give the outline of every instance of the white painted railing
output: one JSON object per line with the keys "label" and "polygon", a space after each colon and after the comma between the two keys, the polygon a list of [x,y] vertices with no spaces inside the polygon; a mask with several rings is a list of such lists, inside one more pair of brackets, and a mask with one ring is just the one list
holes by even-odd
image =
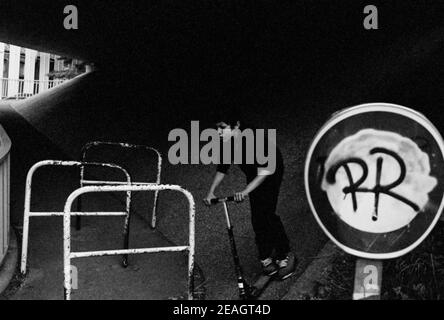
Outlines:
{"label": "white painted railing", "polygon": [[[63,234],[64,256],[64,286],[65,300],[71,300],[72,282],[72,277],[71,270],[73,270],[71,261],[76,258],[97,257],[115,255],[144,254],[151,253],[178,252],[188,252],[188,300],[194,300],[194,270],[195,240],[195,202],[191,193],[180,186],[176,185],[163,185],[154,183],[141,185],[134,184],[130,185],[111,185],[99,186],[97,185],[82,187],[74,191],[69,195],[65,204],[63,218]],[[93,193],[114,192],[161,191],[163,190],[169,190],[182,193],[188,201],[189,227],[189,236],[188,243],[182,246],[154,247],[138,248],[130,249],[125,245],[126,249],[120,250],[84,251],[74,253],[71,249],[71,219],[72,215],[81,213],[80,212],[74,213],[71,210],[73,202],[82,194]],[[97,215],[98,213],[81,212],[82,215]],[[111,213],[104,212],[100,212],[101,215],[108,215]]]}
{"label": "white painted railing", "polygon": [[23,99],[45,91],[54,87],[66,81],[65,79],[47,80],[32,80],[16,79],[0,78],[0,99]]}
{"label": "white painted railing", "polygon": [[[152,147],[147,146],[143,145],[138,145],[126,143],[113,142],[105,141],[90,141],[83,146],[81,151],[82,155],[81,162],[87,162],[87,158],[88,152],[95,148],[102,147],[114,148],[132,150],[136,150],[143,151],[151,153],[155,152],[157,159],[157,172],[155,184],[161,184],[162,157],[160,151]],[[158,196],[159,190],[155,190],[154,195],[154,202],[152,210],[151,225],[152,229],[156,228],[157,214],[157,210]],[[80,187],[87,185],[98,184],[100,185],[105,183],[102,181],[89,181],[84,179],[84,167],[81,167],[80,174]],[[77,229],[80,230],[80,215],[77,218]],[[134,182],[133,180],[133,184],[149,184],[153,182]],[[78,200],[79,212],[81,207],[81,200],[80,197]],[[111,183],[115,185],[117,183]]]}
{"label": "white painted railing", "polygon": [[10,154],[11,142],[8,136],[0,124],[0,266],[2,263],[3,259],[7,253],[9,244],[10,214]]}

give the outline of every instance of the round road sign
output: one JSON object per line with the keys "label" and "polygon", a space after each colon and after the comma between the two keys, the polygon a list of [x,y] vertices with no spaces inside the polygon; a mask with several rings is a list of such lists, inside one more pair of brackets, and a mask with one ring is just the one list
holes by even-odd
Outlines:
{"label": "round road sign", "polygon": [[331,240],[348,253],[364,258],[377,259],[395,258],[407,253],[421,243],[431,231],[438,220],[443,207],[444,183],[444,145],[441,135],[431,122],[421,114],[411,109],[397,105],[384,103],[371,103],[348,108],[333,115],[315,136],[308,153],[305,166],[305,187],[310,207],[318,223]]}

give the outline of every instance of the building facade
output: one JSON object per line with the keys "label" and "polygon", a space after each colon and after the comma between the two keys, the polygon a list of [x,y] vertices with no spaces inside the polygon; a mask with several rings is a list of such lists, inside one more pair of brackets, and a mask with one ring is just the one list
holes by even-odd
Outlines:
{"label": "building facade", "polygon": [[72,64],[79,61],[69,59],[68,65],[65,58],[52,54],[34,50],[0,42],[0,99],[22,99],[45,91],[64,82],[67,78],[60,78],[53,75],[72,67]]}

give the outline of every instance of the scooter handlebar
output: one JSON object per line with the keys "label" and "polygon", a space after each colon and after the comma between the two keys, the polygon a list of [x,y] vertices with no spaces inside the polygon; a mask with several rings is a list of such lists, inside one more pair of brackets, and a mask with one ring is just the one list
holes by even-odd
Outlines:
{"label": "scooter handlebar", "polygon": [[211,204],[215,204],[225,202],[234,201],[234,196],[227,196],[229,197],[214,198],[210,200]]}

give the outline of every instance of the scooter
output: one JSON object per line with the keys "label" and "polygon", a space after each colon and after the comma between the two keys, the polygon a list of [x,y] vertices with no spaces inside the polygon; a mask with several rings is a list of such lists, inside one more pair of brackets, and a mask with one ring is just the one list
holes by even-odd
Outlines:
{"label": "scooter", "polygon": [[265,275],[263,274],[259,275],[252,286],[248,285],[243,275],[243,273],[235,242],[234,235],[229,212],[227,202],[234,201],[234,196],[228,196],[230,197],[217,198],[211,199],[211,204],[215,204],[222,203],[226,219],[228,235],[235,268],[235,272],[237,277],[237,281],[239,292],[239,296],[241,300],[254,300],[258,298],[263,292],[269,283],[275,277],[272,275]]}
{"label": "scooter", "polygon": [[215,204],[222,203],[223,205],[227,226],[228,235],[230,243],[231,250],[234,262],[236,277],[237,275],[237,283],[239,292],[239,296],[241,300],[245,300],[254,299],[250,294],[250,288],[245,279],[244,278],[242,269],[236,247],[233,230],[233,227],[231,223],[230,216],[227,203],[229,201],[234,201],[234,196],[231,196],[223,198],[217,198],[211,199],[211,204]]}

